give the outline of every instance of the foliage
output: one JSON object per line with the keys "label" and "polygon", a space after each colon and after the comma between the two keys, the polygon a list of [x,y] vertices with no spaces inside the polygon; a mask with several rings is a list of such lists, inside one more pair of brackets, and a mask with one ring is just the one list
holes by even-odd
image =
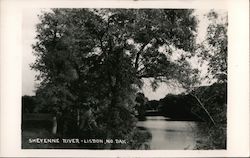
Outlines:
{"label": "foliage", "polygon": [[227,35],[228,19],[227,15],[223,14],[221,16],[216,12],[212,10],[207,15],[208,20],[209,18],[209,25],[208,25],[206,38],[204,42],[200,44],[200,48],[198,49],[197,50],[200,57],[208,63],[208,73],[206,77],[210,79],[216,79],[217,82],[227,82],[227,56],[228,48],[227,50],[228,40]]}
{"label": "foliage", "polygon": [[136,129],[136,131],[135,129],[131,135],[131,138],[127,140],[131,140],[129,142],[131,150],[132,149],[140,149],[145,150],[150,149],[149,141],[152,137],[151,133],[145,129]]}
{"label": "foliage", "polygon": [[193,113],[192,112],[192,107],[195,106],[196,103],[194,99],[188,94],[187,95],[183,94],[176,95],[170,94],[169,94],[165,97],[161,99],[160,100],[160,104],[159,109],[162,114],[167,117],[169,117],[173,119],[190,120],[199,120],[199,118]]}
{"label": "foliage", "polygon": [[145,120],[146,120],[145,114],[146,110],[146,103],[148,100],[144,95],[144,94],[139,92],[138,94],[137,92],[137,95],[135,99],[136,103],[135,108],[138,113],[137,116],[140,121]]}
{"label": "foliage", "polygon": [[[134,130],[136,121],[134,109],[135,107],[135,95],[142,85],[142,78],[146,78],[150,77],[154,79],[154,84],[171,79],[175,79],[180,80],[184,70],[190,72],[190,65],[185,62],[174,62],[169,59],[169,55],[172,53],[171,48],[180,49],[186,51],[192,51],[194,47],[195,34],[197,22],[195,18],[192,14],[193,10],[183,9],[173,9],[169,10],[159,9],[52,9],[51,12],[45,12],[40,17],[40,22],[37,26],[37,43],[32,46],[37,60],[32,65],[33,69],[41,72],[36,78],[42,81],[36,93],[42,106],[41,109],[57,114],[63,120],[67,120],[64,116],[68,116],[73,122],[66,123],[62,121],[62,127],[66,124],[73,125],[77,128],[77,122],[81,121],[78,116],[88,113],[93,123],[94,127],[87,126],[77,131],[83,135],[93,133],[96,137],[113,138],[117,137],[121,139],[130,137]],[[66,127],[62,129],[76,129],[73,127]],[[159,50],[164,47],[164,51]]]}
{"label": "foliage", "polygon": [[199,106],[193,107],[193,111],[201,117],[206,123],[199,125],[200,133],[205,133],[204,138],[197,146],[197,148],[208,149],[222,149],[226,148],[226,140],[227,118],[227,52],[227,43],[228,45],[227,33],[228,21],[226,13],[222,14],[219,14],[213,10],[206,15],[209,21],[209,24],[207,30],[207,34],[204,42],[202,42],[197,50],[198,56],[202,58],[202,61],[206,61],[208,64],[208,72],[206,76],[207,80],[215,84],[208,87],[202,87],[195,89],[191,93],[199,102]]}
{"label": "foliage", "polygon": [[32,113],[36,111],[36,109],[37,101],[35,96],[30,96],[24,95],[26,96],[22,96],[22,114],[28,113]]}
{"label": "foliage", "polygon": [[159,101],[157,100],[151,100],[147,102],[146,105],[146,109],[149,110],[157,110],[159,105]]}
{"label": "foliage", "polygon": [[199,125],[200,132],[199,134],[205,133],[204,138],[197,146],[197,148],[212,149],[222,149],[226,148],[226,139],[227,133],[226,135],[227,127],[227,85],[224,83],[216,83],[208,87],[202,87],[198,88],[195,92],[198,97],[199,97],[206,108],[210,113],[215,122],[215,124],[213,124],[204,111],[200,106],[193,106],[192,111],[201,117],[207,123]]}
{"label": "foliage", "polygon": [[[226,106],[227,102],[227,85],[224,83],[214,83],[213,85],[209,86],[205,86],[197,88],[194,93],[199,97],[206,107],[210,112],[213,117],[214,115],[215,120],[225,119],[226,117],[226,116],[215,116],[219,114],[218,111],[225,111],[224,107]],[[207,120],[208,121],[209,121],[208,117]],[[206,116],[202,117],[205,118],[205,117]],[[197,108],[199,108],[198,106]],[[225,112],[224,114],[226,114]],[[225,121],[227,120],[223,120]],[[212,105],[214,106],[211,106]]]}

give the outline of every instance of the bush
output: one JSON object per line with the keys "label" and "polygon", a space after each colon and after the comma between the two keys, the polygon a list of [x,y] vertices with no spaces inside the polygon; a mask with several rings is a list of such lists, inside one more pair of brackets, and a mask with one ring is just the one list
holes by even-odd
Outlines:
{"label": "bush", "polygon": [[210,114],[214,121],[214,123],[210,120],[208,116],[200,106],[194,106],[192,110],[198,115],[203,118],[205,122],[198,125],[199,132],[196,134],[201,135],[202,135],[203,139],[198,141],[196,148],[199,149],[226,149],[227,123],[227,87],[226,83],[216,83],[208,87],[203,87],[199,88],[194,92],[201,101],[202,102],[204,106]]}

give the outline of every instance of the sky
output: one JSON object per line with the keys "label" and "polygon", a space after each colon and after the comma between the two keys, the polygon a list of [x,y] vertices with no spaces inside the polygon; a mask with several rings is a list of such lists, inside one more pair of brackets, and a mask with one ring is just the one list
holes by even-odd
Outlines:
{"label": "sky", "polygon": [[[39,23],[39,19],[38,19],[37,15],[41,13],[41,9],[34,8],[30,8],[23,11],[22,32],[22,87],[22,95],[35,95],[35,88],[38,84],[39,82],[35,80],[35,75],[39,72],[35,72],[35,71],[30,69],[30,64],[34,62],[35,58],[33,54],[32,53],[32,49],[31,45],[35,43],[36,29],[36,24]],[[160,99],[164,97],[169,93],[176,94],[183,92],[181,89],[168,86],[167,84],[163,83],[160,86],[156,91],[153,91],[150,85],[150,81],[145,79],[144,84],[144,85],[142,90],[147,98],[150,100],[156,99],[156,100]],[[198,17],[199,22],[198,29],[198,36],[199,40],[203,40],[205,36],[206,30],[207,25],[208,23],[207,19],[203,17],[204,13],[207,13],[208,10],[196,10],[195,13]]]}
{"label": "sky", "polygon": [[35,61],[35,57],[32,53],[32,46],[30,45],[34,44],[34,39],[36,35],[35,29],[36,31],[35,25],[40,22],[37,16],[40,12],[40,9],[32,9],[30,8],[23,11],[22,30],[22,95],[33,95],[35,94],[34,89],[35,91],[35,84],[36,86],[35,78],[36,72],[30,69],[30,64],[34,62]]}

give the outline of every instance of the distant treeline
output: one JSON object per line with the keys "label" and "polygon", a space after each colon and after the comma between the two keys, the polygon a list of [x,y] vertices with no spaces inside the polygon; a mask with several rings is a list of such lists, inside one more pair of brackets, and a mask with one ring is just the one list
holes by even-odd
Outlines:
{"label": "distant treeline", "polygon": [[[158,111],[156,115],[162,115],[173,119],[180,120],[198,120],[208,122],[210,122],[212,117],[215,122],[222,119],[225,123],[226,118],[225,113],[226,115],[227,89],[226,84],[222,83],[215,83],[209,86],[204,86],[197,88],[193,91],[187,94],[180,94],[176,95],[172,94],[168,94],[163,98],[159,100],[151,100],[149,101],[145,98],[144,104],[141,104],[140,105],[139,116],[142,121],[144,115],[155,115],[150,113],[147,113],[147,111]],[[137,96],[137,100],[140,100],[141,103],[143,99],[138,99],[144,97],[144,95],[140,94]]]}
{"label": "distant treeline", "polygon": [[181,94],[177,95],[169,94],[168,95],[159,101],[159,110],[162,115],[174,119],[190,120],[191,119],[197,120],[199,119],[192,111],[192,107],[196,105],[196,102],[194,98],[189,94]]}

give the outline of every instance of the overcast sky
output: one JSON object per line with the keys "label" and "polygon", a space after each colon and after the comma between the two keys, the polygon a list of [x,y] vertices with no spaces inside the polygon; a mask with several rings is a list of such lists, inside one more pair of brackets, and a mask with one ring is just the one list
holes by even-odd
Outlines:
{"label": "overcast sky", "polygon": [[[37,15],[41,13],[41,9],[33,9],[29,8],[29,9],[24,10],[23,14],[22,33],[22,39],[23,37],[22,43],[23,46],[22,49],[22,95],[35,95],[35,88],[37,83],[39,82],[35,81],[35,76],[37,72],[31,70],[29,65],[35,61],[35,57],[33,56],[32,51],[31,45],[34,44],[35,40],[34,39],[36,35],[35,29],[35,25],[39,22]],[[166,84],[162,84],[155,92],[153,91],[152,90],[148,81],[145,81],[145,83],[143,89],[144,95],[150,99],[148,100],[163,98],[166,94],[171,93],[180,93],[181,91],[180,89],[167,86]],[[198,10],[194,13],[198,15],[199,22],[200,21],[198,29],[198,36],[199,40],[203,40],[206,32],[207,23],[208,23],[207,19],[202,16],[209,10]]]}

